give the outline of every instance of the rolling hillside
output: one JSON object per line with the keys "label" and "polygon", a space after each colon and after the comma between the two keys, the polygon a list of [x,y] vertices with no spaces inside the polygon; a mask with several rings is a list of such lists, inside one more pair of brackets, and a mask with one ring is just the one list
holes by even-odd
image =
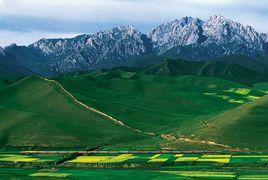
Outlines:
{"label": "rolling hillside", "polygon": [[252,150],[268,150],[268,139],[266,138],[268,135],[267,129],[268,125],[268,114],[267,110],[268,106],[268,96],[264,96],[258,100],[244,104],[228,112],[222,114],[215,118],[209,119],[207,126],[203,127],[197,131],[199,136],[203,138],[237,147],[248,148]]}
{"label": "rolling hillside", "polygon": [[205,120],[236,107],[244,103],[265,95],[265,93],[251,89],[243,85],[220,79],[197,76],[161,76],[118,70],[112,70],[108,71],[98,71],[90,73],[62,75],[56,79],[78,99],[86,104],[112,115],[123,122],[128,126],[148,132],[152,132],[157,134],[173,132],[182,133],[192,133],[194,128]]}
{"label": "rolling hillside", "polygon": [[[185,75],[195,75],[200,76],[215,77],[223,79],[229,80],[247,85],[252,85],[256,83],[268,81],[268,74],[261,71],[257,71],[246,68],[242,66],[238,65],[238,63],[233,63],[234,59],[230,58],[223,58],[216,61],[205,61],[193,62],[180,59],[174,60],[166,60],[161,63],[148,68],[145,72],[150,74],[161,75],[170,75],[174,76]],[[244,61],[245,62],[244,66],[249,66],[245,64],[250,62]]]}
{"label": "rolling hillside", "polygon": [[221,62],[237,64],[238,65],[251,70],[265,73],[266,72],[267,74],[268,67],[268,63],[267,58],[266,60],[264,56],[262,57],[257,58],[259,59],[254,59],[244,55],[231,55],[229,56],[225,56],[211,60],[212,61],[221,61]]}
{"label": "rolling hillside", "polygon": [[0,89],[10,85],[21,79],[23,77],[18,77],[10,75],[0,75]]}
{"label": "rolling hillside", "polygon": [[87,147],[91,148],[116,143],[130,142],[142,139],[144,135],[126,127],[123,125],[114,121],[109,117],[88,108],[88,107],[77,101],[56,82],[33,76],[23,79],[8,87],[0,90],[0,124],[0,138],[1,146],[7,145],[24,146],[59,147]]}
{"label": "rolling hillside", "polygon": [[29,71],[23,67],[22,66],[11,64],[13,63],[6,59],[3,59],[3,57],[0,57],[0,76],[6,75],[21,76],[25,76],[30,74],[30,71]]}

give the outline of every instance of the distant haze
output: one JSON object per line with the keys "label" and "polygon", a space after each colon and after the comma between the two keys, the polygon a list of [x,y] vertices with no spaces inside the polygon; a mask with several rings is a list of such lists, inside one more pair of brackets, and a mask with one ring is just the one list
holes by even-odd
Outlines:
{"label": "distant haze", "polygon": [[5,46],[14,43],[21,45],[27,45],[42,38],[71,37],[80,34],[89,34],[101,30],[108,29],[115,26],[124,25],[131,25],[144,33],[148,32],[154,27],[163,23],[185,16],[189,16],[198,17],[205,20],[210,16],[215,14],[219,14],[235,21],[240,22],[245,25],[250,25],[260,32],[268,32],[268,1],[264,0],[259,0],[255,1],[249,0],[161,0],[0,0],[0,46]]}

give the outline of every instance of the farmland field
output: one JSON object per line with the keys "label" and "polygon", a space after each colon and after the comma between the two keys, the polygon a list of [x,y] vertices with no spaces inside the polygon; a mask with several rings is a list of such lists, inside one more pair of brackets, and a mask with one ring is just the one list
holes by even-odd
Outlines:
{"label": "farmland field", "polygon": [[13,164],[20,163],[54,163],[66,157],[62,155],[28,155],[12,153],[0,153],[0,164],[7,163],[15,163]]}
{"label": "farmland field", "polygon": [[[267,164],[268,160],[268,155],[264,154],[223,154],[136,154],[101,154],[77,155],[71,158],[63,159],[67,157],[67,155],[48,154],[44,155],[40,154],[36,155],[32,154],[10,153],[0,153],[0,178],[15,177],[21,179],[28,178],[73,178],[77,179],[92,178],[96,178],[101,179],[105,177],[109,177],[109,179],[115,179],[121,177],[131,179],[135,179],[138,175],[140,179],[220,179],[268,179],[268,168]],[[56,162],[61,160],[63,160],[62,163],[57,165]],[[47,166],[46,162],[55,162]]]}
{"label": "farmland field", "polygon": [[[105,177],[112,179],[122,178],[127,179],[188,179],[268,179],[268,168],[267,139],[266,122],[268,102],[267,89],[267,84],[262,83],[251,86],[213,77],[207,77],[190,75],[180,76],[168,76],[148,74],[141,72],[130,72],[115,69],[110,71],[106,71],[61,75],[52,80],[36,76],[29,76],[15,83],[4,80],[0,82],[0,109],[1,115],[0,142],[5,152],[0,153],[0,179],[38,179],[43,178],[56,179],[60,178],[87,179],[101,179]],[[193,151],[191,153],[160,153],[179,149],[185,152]],[[79,151],[100,151],[108,153],[79,153]],[[143,150],[151,153],[130,153]],[[57,153],[62,150],[68,154]],[[205,151],[209,153],[201,153],[197,150]],[[9,153],[9,148],[15,151]],[[35,153],[41,150],[45,153]]]}

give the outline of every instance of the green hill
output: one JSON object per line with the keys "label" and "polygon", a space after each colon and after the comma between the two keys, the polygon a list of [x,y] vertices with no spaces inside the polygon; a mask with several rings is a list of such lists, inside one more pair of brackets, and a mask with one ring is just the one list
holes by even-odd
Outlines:
{"label": "green hill", "polygon": [[2,57],[0,55],[0,76],[7,75],[19,76],[23,76],[31,74],[31,72],[23,67],[15,64],[12,60],[6,59],[8,58]]}
{"label": "green hill", "polygon": [[248,148],[255,150],[268,150],[268,133],[267,129],[268,125],[268,96],[264,96],[258,100],[251,102],[249,102],[234,109],[222,114],[215,118],[213,118],[207,122],[207,126],[205,126],[196,131],[200,137],[213,141],[230,145],[236,147]]}
{"label": "green hill", "polygon": [[146,73],[158,75],[170,75],[174,76],[185,75],[195,75],[200,76],[215,77],[232,81],[240,83],[247,85],[252,85],[256,83],[268,81],[268,74],[261,71],[257,71],[246,68],[237,64],[232,61],[235,60],[231,58],[225,59],[221,59],[217,61],[200,61],[196,62],[188,61],[180,59],[174,60],[166,60],[161,63],[148,68],[145,71]]}
{"label": "green hill", "polygon": [[230,56],[226,56],[220,57],[216,59],[210,60],[213,61],[219,61],[227,63],[233,63],[243,67],[254,71],[263,72],[267,72],[268,68],[268,64],[266,60],[262,60],[262,58],[254,59],[244,55],[228,55]]}
{"label": "green hill", "polygon": [[258,90],[268,93],[268,82],[262,82],[264,83],[260,83],[254,84],[254,86],[253,87]]}
{"label": "green hill", "polygon": [[121,143],[134,141],[142,139],[145,136],[113,121],[109,118],[88,108],[77,101],[56,82],[33,76],[21,80],[14,84],[4,89],[0,90],[0,124],[0,140],[1,146],[7,145],[18,146],[32,146],[32,145],[44,147],[86,147],[93,148],[99,146],[107,145],[115,143]]}
{"label": "green hill", "polygon": [[11,75],[0,75],[0,89],[12,84],[21,79],[23,77],[19,77]]}
{"label": "green hill", "polygon": [[57,78],[60,83],[78,99],[86,104],[96,108],[113,116],[125,123],[128,126],[148,132],[153,132],[157,134],[173,132],[193,134],[193,128],[202,123],[202,121],[213,117],[221,113],[236,107],[244,103],[266,95],[262,92],[251,89],[243,85],[220,79],[197,76],[162,76],[118,70],[111,70],[109,71],[98,71],[90,73],[79,74],[63,75]]}

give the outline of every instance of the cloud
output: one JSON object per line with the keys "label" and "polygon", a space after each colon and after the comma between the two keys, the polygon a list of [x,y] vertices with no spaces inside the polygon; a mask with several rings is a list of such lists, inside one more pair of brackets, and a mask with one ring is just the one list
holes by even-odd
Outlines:
{"label": "cloud", "polygon": [[0,40],[0,44],[5,45],[9,45],[15,42],[16,44],[21,45],[27,45],[31,44],[36,41],[43,38],[64,38],[73,37],[79,34],[67,33],[56,33],[50,32],[34,31],[24,32],[16,31],[12,31],[0,30],[1,37]]}
{"label": "cloud", "polygon": [[0,15],[20,15],[29,16],[52,19],[69,20],[73,20],[85,22],[105,22],[113,20],[120,21],[142,21],[149,22],[156,21],[157,19],[162,20],[167,19],[170,14],[174,17],[185,16],[189,13],[204,17],[207,17],[209,13],[210,15],[219,13],[226,14],[237,11],[241,11],[245,8],[252,7],[252,11],[256,8],[261,7],[265,7],[268,3],[253,2],[248,0],[164,0],[109,0],[44,0],[40,1],[32,0],[2,0]]}
{"label": "cloud", "polygon": [[[153,27],[165,22],[170,21],[185,16],[192,16],[201,18],[205,20],[210,16],[216,14],[220,14],[229,18],[240,22],[246,25],[251,25],[259,31],[264,32],[268,32],[268,26],[265,26],[268,19],[268,1],[236,0],[0,0],[0,29],[15,32],[19,31],[24,32],[52,32],[55,34],[67,34],[90,33],[120,25],[132,25],[144,32],[150,31]],[[0,33],[0,39],[4,36]]]}

